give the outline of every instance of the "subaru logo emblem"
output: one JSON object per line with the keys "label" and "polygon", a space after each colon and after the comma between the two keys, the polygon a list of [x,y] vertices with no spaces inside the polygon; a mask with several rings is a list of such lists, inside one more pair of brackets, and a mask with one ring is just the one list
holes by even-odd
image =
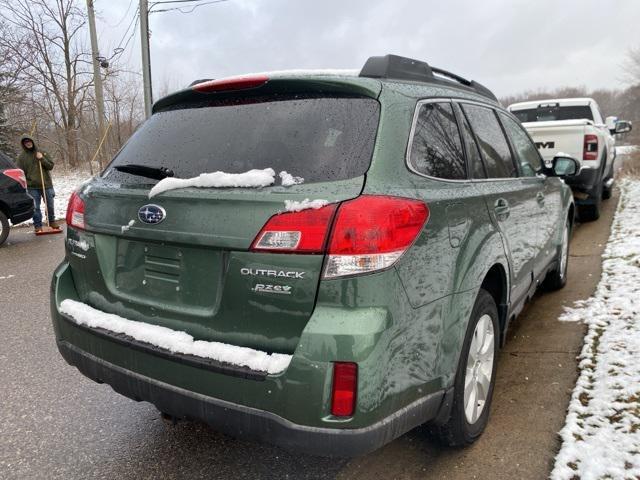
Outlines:
{"label": "subaru logo emblem", "polygon": [[149,204],[141,207],[138,212],[138,217],[141,222],[148,224],[157,224],[163,221],[166,216],[166,211],[161,207],[157,205],[153,204]]}

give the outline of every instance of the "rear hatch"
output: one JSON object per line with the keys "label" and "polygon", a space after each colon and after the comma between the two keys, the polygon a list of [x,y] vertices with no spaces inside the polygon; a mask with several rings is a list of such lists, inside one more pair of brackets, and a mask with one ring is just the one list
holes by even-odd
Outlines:
{"label": "rear hatch", "polygon": [[[251,250],[252,244],[268,220],[295,202],[320,199],[333,204],[360,195],[374,147],[379,117],[377,82],[353,79],[352,83],[327,79],[315,82],[299,80],[269,81],[263,86],[246,91],[183,92],[157,104],[155,114],[136,132],[99,179],[84,189],[86,233],[71,231],[81,246],[83,238],[96,248],[68,256],[81,300],[101,310],[188,333],[201,340],[217,341],[274,352],[292,353],[313,310],[323,262],[323,254],[265,253]],[[132,165],[172,170],[177,178],[189,179],[210,172],[242,173],[254,169],[274,169],[274,185],[258,188],[185,188],[169,190],[149,199],[149,192],[158,180],[119,171],[119,166]],[[149,211],[163,211],[163,220],[155,225],[143,221]],[[280,172],[305,179],[293,185],[284,186]]]}

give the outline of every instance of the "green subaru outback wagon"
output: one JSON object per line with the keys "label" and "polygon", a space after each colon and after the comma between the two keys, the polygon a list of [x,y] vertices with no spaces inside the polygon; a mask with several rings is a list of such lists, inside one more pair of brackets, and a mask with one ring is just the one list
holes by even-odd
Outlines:
{"label": "green subaru outback wagon", "polygon": [[204,81],[157,101],[151,115],[100,176],[73,193],[67,212],[66,258],[53,274],[51,307],[57,345],[66,361],[88,377],[136,401],[147,401],[172,418],[201,420],[230,435],[267,441],[292,449],[326,455],[355,455],[372,451],[417,426],[427,423],[448,445],[466,445],[479,438],[488,420],[498,354],[509,324],[540,284],[559,289],[566,283],[568,244],[575,212],[571,193],[560,177],[576,174],[576,160],[559,156],[546,168],[526,131],[486,87],[419,61],[389,55],[370,58],[360,72],[291,72]]}

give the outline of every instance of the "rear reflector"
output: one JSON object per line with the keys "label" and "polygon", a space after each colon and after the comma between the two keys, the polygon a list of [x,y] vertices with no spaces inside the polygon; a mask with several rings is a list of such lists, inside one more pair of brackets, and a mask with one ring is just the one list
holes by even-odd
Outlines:
{"label": "rear reflector", "polygon": [[3,174],[11,178],[17,182],[25,189],[27,188],[26,178],[23,170],[19,169],[8,169],[2,171]]}
{"label": "rear reflector", "polygon": [[254,88],[264,85],[269,80],[267,76],[263,75],[257,75],[255,76],[247,76],[216,80],[212,80],[196,84],[191,88],[194,90],[203,93],[222,91],[240,90]]}
{"label": "rear reflector", "polygon": [[81,229],[85,229],[85,221],[84,217],[85,209],[85,203],[80,197],[77,192],[73,192],[69,199],[69,201],[66,216],[66,222],[69,226]]}
{"label": "rear reflector", "polygon": [[598,139],[597,135],[589,134],[584,136],[583,160],[597,160],[598,152]]}
{"label": "rear reflector", "polygon": [[332,415],[344,417],[353,416],[355,409],[355,405],[357,386],[357,364],[348,362],[336,362],[334,365],[334,371],[332,387],[332,394],[331,411]]}

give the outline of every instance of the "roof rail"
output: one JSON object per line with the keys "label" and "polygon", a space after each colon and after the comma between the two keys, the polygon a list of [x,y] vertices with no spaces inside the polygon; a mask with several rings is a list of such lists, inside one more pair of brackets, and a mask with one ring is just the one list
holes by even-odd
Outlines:
{"label": "roof rail", "polygon": [[479,83],[472,80],[468,80],[462,77],[442,69],[432,67],[425,62],[396,55],[389,54],[384,56],[369,57],[358,76],[363,77],[391,79],[414,81],[426,83],[435,83],[447,85],[453,81],[471,90],[492,100],[497,101],[496,96],[486,87]]}

